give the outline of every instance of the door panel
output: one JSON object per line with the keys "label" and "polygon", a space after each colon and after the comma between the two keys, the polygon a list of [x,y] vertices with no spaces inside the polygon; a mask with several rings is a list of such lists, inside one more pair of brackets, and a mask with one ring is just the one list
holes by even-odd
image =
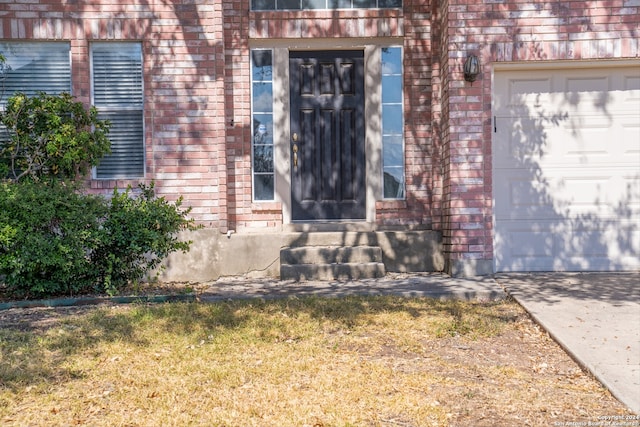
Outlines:
{"label": "door panel", "polygon": [[364,100],[364,59],[362,51],[291,52],[290,65],[292,177],[292,220],[328,220],[365,219],[365,200]]}

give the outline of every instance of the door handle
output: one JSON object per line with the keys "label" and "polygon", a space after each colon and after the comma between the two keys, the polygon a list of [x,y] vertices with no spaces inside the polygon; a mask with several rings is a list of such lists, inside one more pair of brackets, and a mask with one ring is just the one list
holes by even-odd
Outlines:
{"label": "door handle", "polygon": [[294,144],[293,147],[293,163],[294,167],[297,167],[298,165],[298,148],[297,144]]}

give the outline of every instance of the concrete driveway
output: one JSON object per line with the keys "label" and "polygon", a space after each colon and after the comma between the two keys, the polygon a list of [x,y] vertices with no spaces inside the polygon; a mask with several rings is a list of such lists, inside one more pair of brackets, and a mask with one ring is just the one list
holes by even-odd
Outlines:
{"label": "concrete driveway", "polygon": [[496,279],[569,354],[608,388],[615,397],[636,413],[640,415],[640,272],[627,273],[543,273],[521,274],[497,274]]}

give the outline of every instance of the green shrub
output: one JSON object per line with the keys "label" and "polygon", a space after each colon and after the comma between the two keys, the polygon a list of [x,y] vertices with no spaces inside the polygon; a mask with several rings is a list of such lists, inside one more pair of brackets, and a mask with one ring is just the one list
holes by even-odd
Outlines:
{"label": "green shrub", "polygon": [[110,151],[110,143],[107,136],[109,131],[110,122],[98,119],[98,113],[95,107],[86,108],[81,102],[76,102],[70,94],[51,95],[41,92],[37,96],[29,97],[21,93],[16,93],[9,98],[4,112],[0,116],[0,122],[8,129],[9,140],[0,145],[0,176],[16,181],[26,177],[37,179],[47,176],[52,176],[58,179],[73,179],[86,174],[90,167],[97,165],[102,157]]}
{"label": "green shrub", "polygon": [[139,185],[140,194],[136,196],[131,194],[131,187],[124,192],[114,191],[106,218],[100,230],[99,245],[92,253],[92,260],[98,272],[105,291],[110,294],[125,286],[131,281],[139,281],[150,271],[156,268],[166,256],[175,251],[188,251],[191,242],[179,241],[177,235],[180,230],[194,229],[193,221],[186,218],[191,209],[181,210],[182,198],[171,204],[164,199],[155,195],[154,185],[152,182],[149,186]]}
{"label": "green shrub", "polygon": [[32,298],[93,292],[113,294],[133,281],[141,280],[171,252],[188,250],[190,242],[179,241],[177,235],[180,230],[196,228],[187,217],[189,209],[181,209],[181,200],[173,204],[155,196],[153,183],[148,186],[140,185],[140,195],[133,195],[130,188],[121,193],[115,190],[112,199],[80,193],[74,186],[57,181],[27,181],[15,183],[0,183],[0,278],[10,295],[21,298]]}
{"label": "green shrub", "polygon": [[173,204],[155,195],[154,185],[141,185],[137,194],[129,188],[121,193],[116,189],[110,199],[81,193],[79,184],[72,181],[83,176],[109,151],[108,122],[99,120],[95,107],[86,108],[67,94],[56,96],[41,93],[31,99],[19,93],[9,98],[5,112],[0,114],[0,121],[9,131],[10,140],[0,142],[0,181],[0,220],[0,284],[13,297],[27,298],[95,292],[113,294],[130,283],[142,279],[171,252],[188,250],[190,242],[178,241],[178,231],[194,228],[192,220],[187,219],[190,209],[181,209],[182,199]]}
{"label": "green shrub", "polygon": [[88,254],[98,246],[97,238],[101,219],[106,215],[107,209],[103,199],[78,193],[73,186],[56,181],[44,182],[25,181],[18,183],[0,183],[0,275],[9,293],[17,297],[39,297],[49,295],[72,294],[88,291],[94,287],[97,277]]}

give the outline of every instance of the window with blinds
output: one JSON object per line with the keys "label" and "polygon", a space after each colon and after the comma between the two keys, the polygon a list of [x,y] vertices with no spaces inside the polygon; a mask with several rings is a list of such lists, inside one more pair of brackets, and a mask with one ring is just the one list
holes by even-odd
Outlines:
{"label": "window with blinds", "polygon": [[7,99],[16,92],[21,92],[29,96],[33,96],[40,92],[45,92],[49,94],[58,94],[62,92],[71,92],[71,78],[70,45],[64,42],[0,42],[0,53],[5,57],[6,62],[0,72],[0,104],[5,105]]}
{"label": "window with blinds", "polygon": [[[71,75],[70,44],[63,42],[0,42],[0,52],[5,58],[5,64],[0,66],[0,110],[3,110],[8,98],[17,92],[21,92],[28,96],[33,96],[40,92],[45,92],[52,95],[64,92],[71,92]],[[9,139],[9,135],[5,127],[0,125],[0,144]]]}
{"label": "window with blinds", "polygon": [[143,96],[142,57],[141,45],[137,43],[121,43],[101,42],[92,44],[91,49],[92,81],[92,95],[93,105],[97,107],[100,119],[107,119],[112,123],[109,137],[111,144],[111,153],[103,158],[95,171],[95,178],[100,179],[127,179],[143,177],[145,164],[144,153]]}

